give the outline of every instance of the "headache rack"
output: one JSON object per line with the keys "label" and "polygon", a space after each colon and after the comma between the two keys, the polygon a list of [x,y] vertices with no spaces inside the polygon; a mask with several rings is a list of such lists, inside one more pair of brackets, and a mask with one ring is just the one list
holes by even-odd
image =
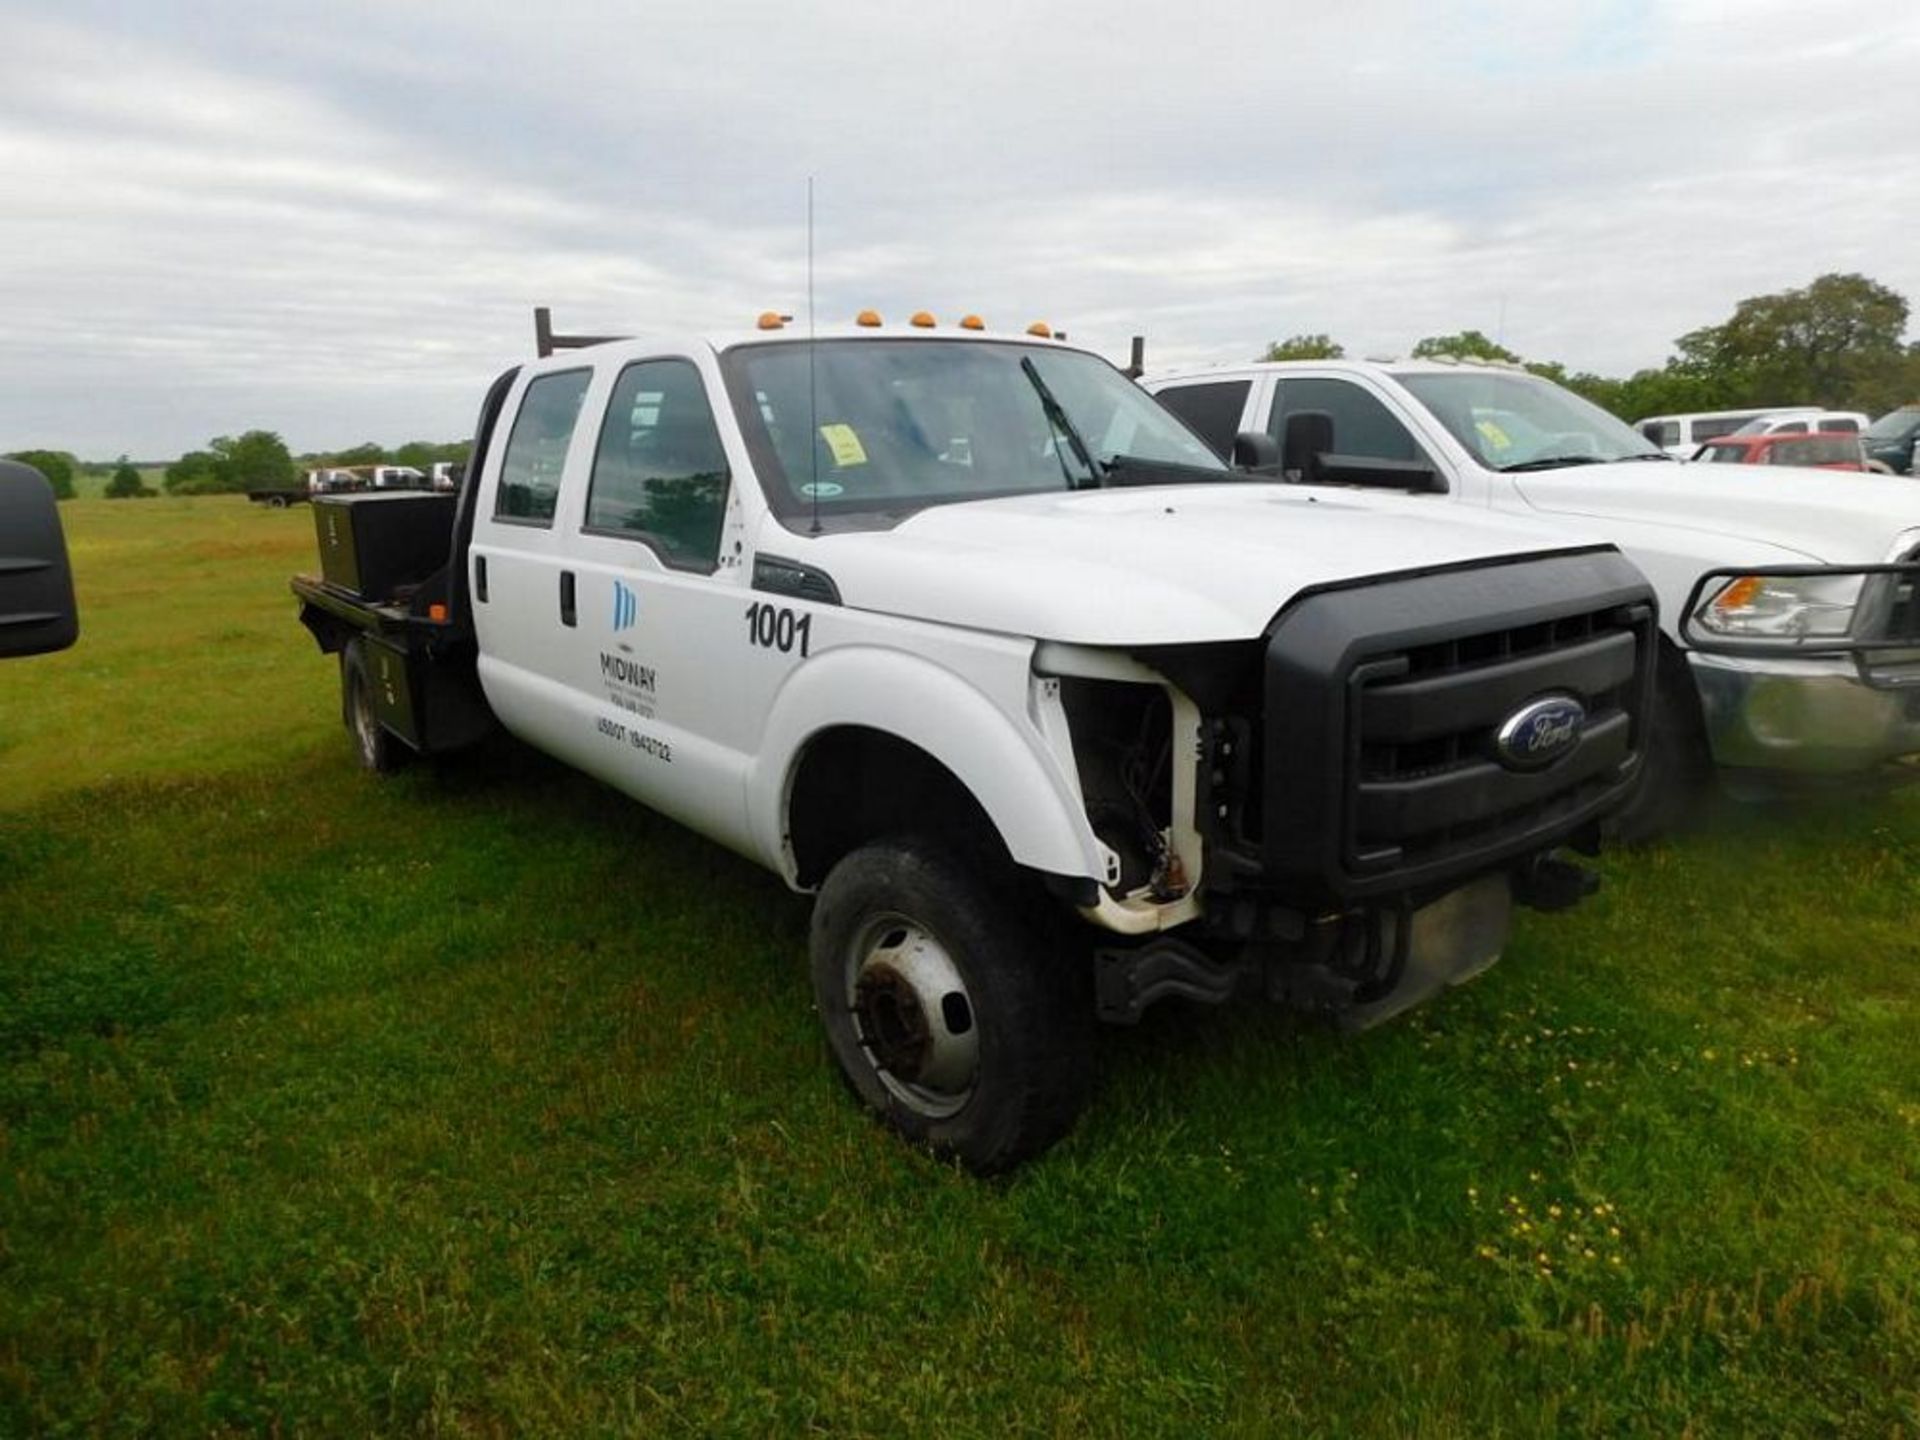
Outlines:
{"label": "headache rack", "polygon": [[556,333],[552,328],[550,307],[540,306],[533,309],[537,356],[547,358],[559,350],[578,349],[611,343],[632,337]]}

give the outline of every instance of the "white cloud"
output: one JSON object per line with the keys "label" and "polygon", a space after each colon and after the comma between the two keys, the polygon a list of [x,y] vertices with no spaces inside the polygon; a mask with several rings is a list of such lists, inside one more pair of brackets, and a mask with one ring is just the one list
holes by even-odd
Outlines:
{"label": "white cloud", "polygon": [[730,328],[761,308],[804,303],[804,180],[819,176],[820,313],[980,310],[1001,325],[1043,316],[1115,355],[1143,331],[1158,362],[1240,358],[1288,332],[1326,330],[1357,351],[1402,350],[1422,335],[1474,325],[1536,356],[1615,373],[1661,361],[1675,335],[1723,317],[1739,297],[1857,268],[1920,301],[1920,191],[1910,181],[1920,120],[1920,19],[1885,3],[1635,0],[1557,10],[1515,0],[1357,0],[1338,9],[1202,1],[1152,12],[1103,3],[835,4],[393,4],[189,3],[146,9],[72,0],[59,8],[0,8],[10,79],[0,98],[0,170],[12,183],[0,227],[0,444],[160,456],[253,424],[279,429],[298,447],[461,433],[487,376],[527,352],[532,304],[581,329]]}

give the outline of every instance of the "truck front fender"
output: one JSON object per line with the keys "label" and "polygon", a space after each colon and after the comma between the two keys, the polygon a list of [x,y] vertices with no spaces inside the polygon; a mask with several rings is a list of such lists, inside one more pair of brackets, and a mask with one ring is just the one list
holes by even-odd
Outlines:
{"label": "truck front fender", "polygon": [[811,741],[827,732],[848,728],[874,731],[915,747],[947,769],[980,805],[1016,863],[1050,874],[1094,879],[1103,875],[1098,847],[1080,801],[1077,781],[1066,773],[1026,714],[1012,715],[965,678],[919,657],[883,647],[855,645],[824,652],[797,669],[776,696],[747,782],[749,821],[760,853],[791,883],[799,883],[789,835],[789,807],[794,779]]}

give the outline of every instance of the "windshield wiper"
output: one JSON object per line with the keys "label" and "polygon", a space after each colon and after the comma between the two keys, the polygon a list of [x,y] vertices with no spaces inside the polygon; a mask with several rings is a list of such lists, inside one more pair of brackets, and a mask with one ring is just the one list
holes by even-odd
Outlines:
{"label": "windshield wiper", "polygon": [[1548,456],[1496,467],[1500,473],[1517,473],[1591,464],[1609,463],[1601,457],[1587,454]]}
{"label": "windshield wiper", "polygon": [[1620,460],[1637,462],[1652,461],[1675,463],[1679,463],[1673,456],[1661,451],[1645,453],[1638,453],[1619,457]]}
{"label": "windshield wiper", "polygon": [[1056,445],[1055,452],[1070,489],[1099,487],[1105,468],[1094,457],[1065,410],[1040,375],[1032,357],[1022,357],[1020,367],[1032,385],[1042,405],[1043,411],[1050,423],[1064,435],[1087,472],[1086,485],[1076,483]]}
{"label": "windshield wiper", "polygon": [[1105,484],[1114,487],[1140,486],[1162,484],[1223,483],[1244,482],[1258,478],[1242,472],[1118,453],[1105,465]]}

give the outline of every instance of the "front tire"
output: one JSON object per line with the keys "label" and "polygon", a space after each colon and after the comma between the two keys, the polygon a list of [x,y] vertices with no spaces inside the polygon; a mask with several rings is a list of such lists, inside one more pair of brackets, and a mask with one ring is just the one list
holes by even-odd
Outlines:
{"label": "front tire", "polygon": [[832,869],[820,891],[811,926],[811,965],[816,1001],[834,1057],[860,1099],[900,1134],[983,1175],[1008,1169],[1048,1147],[1068,1131],[1085,1103],[1091,1085],[1093,1018],[1088,971],[1076,954],[1051,952],[1022,911],[1013,885],[995,886],[949,851],[926,840],[898,839],[871,844],[848,854]]}
{"label": "front tire", "polygon": [[1697,820],[1712,792],[1713,768],[1697,693],[1689,665],[1681,653],[1662,640],[1658,658],[1646,751],[1639,780],[1630,798],[1607,824],[1612,838],[1626,845],[1648,844]]}

